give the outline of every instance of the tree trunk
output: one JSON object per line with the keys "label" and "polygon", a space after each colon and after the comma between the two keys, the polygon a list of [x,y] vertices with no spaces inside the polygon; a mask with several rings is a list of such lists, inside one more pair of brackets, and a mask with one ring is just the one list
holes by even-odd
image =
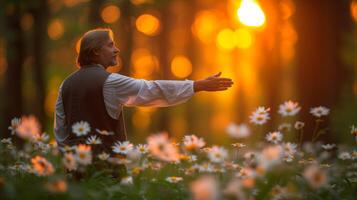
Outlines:
{"label": "tree trunk", "polygon": [[310,139],[312,132],[314,119],[309,112],[309,108],[321,105],[332,108],[337,103],[340,95],[344,72],[344,66],[340,55],[343,42],[343,35],[349,27],[349,1],[332,1],[316,0],[314,1],[296,1],[296,25],[298,34],[297,53],[297,71],[298,75],[297,79],[298,83],[299,99],[304,111],[301,114],[302,120],[306,122],[307,126],[306,128],[307,132],[305,139]]}
{"label": "tree trunk", "polygon": [[33,15],[34,19],[34,31],[32,37],[33,55],[34,59],[33,66],[33,73],[36,90],[37,95],[35,96],[35,100],[34,104],[36,108],[34,113],[38,118],[43,126],[47,125],[46,124],[46,117],[44,108],[46,91],[45,84],[45,72],[44,74],[46,52],[45,47],[47,35],[46,34],[48,19],[49,14],[48,13],[48,6],[46,0],[42,0],[30,11]]}
{"label": "tree trunk", "polygon": [[12,117],[21,117],[23,110],[23,104],[22,89],[21,85],[22,81],[22,71],[24,60],[25,53],[23,32],[20,25],[21,15],[20,5],[14,4],[13,10],[5,15],[6,31],[5,36],[6,40],[6,44],[5,48],[6,50],[7,68],[5,73],[4,92],[4,121],[1,125],[1,137],[6,137],[10,134],[7,128],[10,124]]}

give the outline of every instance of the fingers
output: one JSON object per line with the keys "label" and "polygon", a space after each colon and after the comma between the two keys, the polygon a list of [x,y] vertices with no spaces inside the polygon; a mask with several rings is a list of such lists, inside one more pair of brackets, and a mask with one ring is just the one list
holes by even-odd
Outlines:
{"label": "fingers", "polygon": [[218,73],[213,76],[214,77],[219,77],[221,74],[221,72]]}

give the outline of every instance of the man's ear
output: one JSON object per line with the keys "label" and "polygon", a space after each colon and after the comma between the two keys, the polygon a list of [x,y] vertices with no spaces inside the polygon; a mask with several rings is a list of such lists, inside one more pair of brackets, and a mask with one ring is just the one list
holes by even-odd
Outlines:
{"label": "man's ear", "polygon": [[93,49],[93,53],[94,55],[99,56],[100,52],[99,54],[99,49]]}

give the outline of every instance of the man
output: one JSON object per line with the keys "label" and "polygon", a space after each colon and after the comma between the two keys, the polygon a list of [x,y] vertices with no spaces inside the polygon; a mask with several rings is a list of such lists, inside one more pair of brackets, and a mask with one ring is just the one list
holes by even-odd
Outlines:
{"label": "man", "polygon": [[113,154],[111,147],[118,141],[123,141],[127,139],[123,117],[122,106],[150,106],[161,107],[177,105],[186,101],[196,92],[205,91],[220,91],[228,89],[233,83],[231,79],[219,77],[221,73],[215,75],[202,80],[194,81],[189,80],[181,81],[174,81],[162,80],[150,81],[132,78],[115,73],[110,73],[105,70],[109,67],[117,65],[117,58],[119,51],[113,40],[113,32],[109,29],[95,29],[84,34],[80,41],[80,48],[77,63],[79,69],[66,78],[63,82],[59,90],[55,111],[55,122],[54,126],[55,136],[59,146],[71,146],[79,144],[97,144],[93,150],[95,154],[103,152]]}

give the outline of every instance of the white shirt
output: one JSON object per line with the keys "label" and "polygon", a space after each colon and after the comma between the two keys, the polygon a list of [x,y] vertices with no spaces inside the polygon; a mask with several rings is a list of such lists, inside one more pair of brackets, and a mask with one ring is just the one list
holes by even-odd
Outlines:
{"label": "white shirt", "polygon": [[[107,112],[113,119],[118,119],[123,106],[141,106],[164,107],[180,104],[186,102],[194,93],[192,80],[179,81],[167,80],[163,80],[149,81],[141,79],[136,79],[115,73],[111,73],[103,84],[103,95]],[[54,127],[55,137],[58,142],[63,142],[68,137],[66,130],[65,116],[62,99],[62,83],[59,90],[55,110],[55,116]]]}

